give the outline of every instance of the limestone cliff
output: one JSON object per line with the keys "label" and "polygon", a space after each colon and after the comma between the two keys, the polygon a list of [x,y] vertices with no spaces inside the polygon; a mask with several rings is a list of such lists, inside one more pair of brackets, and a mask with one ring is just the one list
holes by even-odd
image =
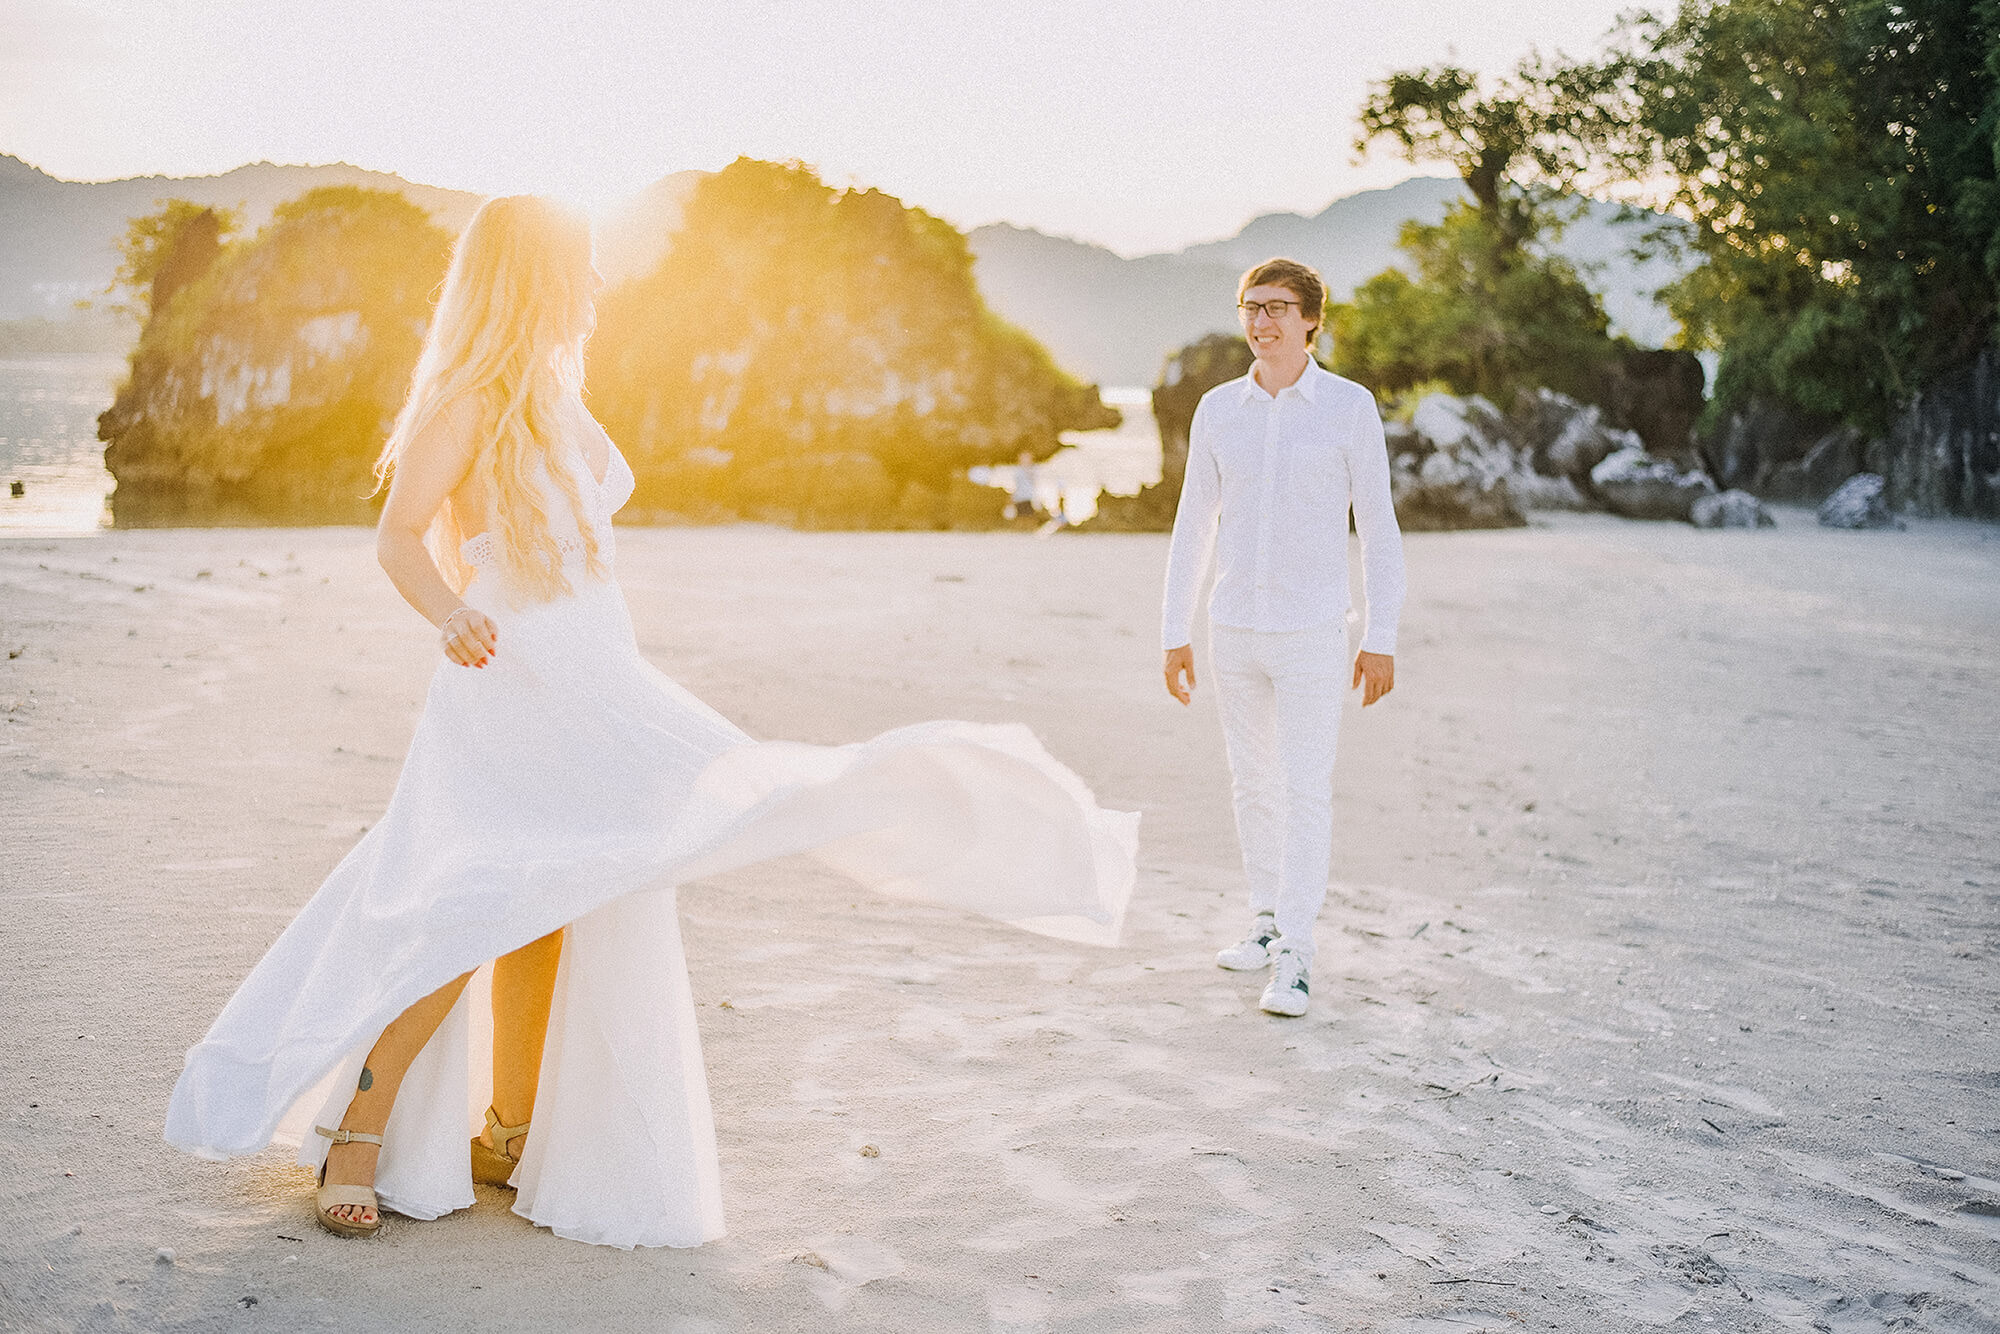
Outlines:
{"label": "limestone cliff", "polygon": [[804,167],[743,160],[696,184],[663,260],[650,273],[606,293],[588,356],[593,408],[634,463],[639,508],[695,517],[749,516],[812,526],[945,526],[953,476],[973,464],[1011,462],[1024,450],[1043,458],[1057,449],[1059,432],[1116,424],[1095,390],[1064,373],[1036,341],[991,313],[978,293],[965,237],[949,224],[874,190],[833,190]]}
{"label": "limestone cliff", "polygon": [[98,422],[108,468],[119,483],[112,502],[119,525],[248,522],[368,522],[373,514],[371,467],[403,398],[452,239],[415,205],[394,192],[338,186],[315,189],[277,209],[270,222],[249,239],[217,246],[211,231],[192,225],[161,264],[161,276],[175,279],[171,292],[154,283],[152,309],[116,400]]}

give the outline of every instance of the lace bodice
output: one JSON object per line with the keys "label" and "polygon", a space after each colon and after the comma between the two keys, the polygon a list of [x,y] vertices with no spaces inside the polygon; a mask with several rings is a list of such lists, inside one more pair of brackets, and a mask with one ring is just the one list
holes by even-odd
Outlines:
{"label": "lace bodice", "polygon": [[[569,447],[561,464],[569,468],[578,488],[585,519],[597,540],[600,562],[610,569],[616,556],[612,517],[631,497],[636,481],[622,454],[606,434],[606,471],[601,483],[591,473],[579,448]],[[582,569],[584,562],[585,542],[566,498],[545,472],[542,479],[546,512],[567,573]],[[497,569],[502,564],[496,535],[489,529],[461,543],[460,558],[477,570]],[[592,426],[602,434],[593,419]]]}

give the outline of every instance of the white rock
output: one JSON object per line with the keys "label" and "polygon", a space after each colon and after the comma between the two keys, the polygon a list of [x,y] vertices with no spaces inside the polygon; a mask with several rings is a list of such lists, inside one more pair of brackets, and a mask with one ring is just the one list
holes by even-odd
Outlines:
{"label": "white rock", "polygon": [[1691,523],[1697,528],[1769,528],[1777,525],[1769,510],[1755,497],[1739,488],[1717,494],[1701,496],[1694,501],[1690,516]]}
{"label": "white rock", "polygon": [[1690,521],[1695,500],[1715,492],[1715,485],[1704,471],[1682,472],[1669,462],[1652,458],[1643,449],[1625,448],[1607,457],[1591,470],[1591,480],[1611,511],[1632,518]]}
{"label": "white rock", "polygon": [[1818,522],[1823,526],[1848,529],[1856,529],[1893,526],[1896,522],[1888,510],[1884,496],[1885,482],[1881,475],[1863,472],[1851,477],[1821,505],[1817,513]]}

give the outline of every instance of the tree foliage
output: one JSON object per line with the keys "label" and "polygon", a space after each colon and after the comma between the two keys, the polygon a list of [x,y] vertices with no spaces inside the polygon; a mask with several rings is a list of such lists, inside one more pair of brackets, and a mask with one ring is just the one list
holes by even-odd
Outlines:
{"label": "tree foliage", "polygon": [[804,167],[741,159],[695,188],[666,256],[653,272],[605,294],[589,355],[593,406],[634,458],[643,504],[680,510],[791,514],[808,523],[866,522],[886,515],[912,487],[939,496],[966,466],[1052,453],[1060,430],[1116,424],[1094,390],[1063,373],[1036,341],[987,309],[976,287],[966,238],[947,223],[875,190],[833,190]]}
{"label": "tree foliage", "polygon": [[1563,194],[1580,169],[1578,124],[1595,114],[1592,103],[1533,57],[1488,89],[1470,72],[1450,65],[1395,73],[1374,85],[1361,110],[1360,152],[1379,138],[1392,139],[1412,161],[1443,160],[1460,172],[1473,203],[1453,205],[1439,224],[1406,223],[1399,242],[1415,273],[1390,268],[1361,284],[1351,300],[1329,309],[1334,368],[1383,392],[1400,392],[1421,384],[1441,383],[1458,393],[1480,392],[1503,402],[1542,386],[1585,398],[1598,398],[1604,370],[1619,350],[1601,303],[1569,262],[1547,250],[1564,225]]}
{"label": "tree foliage", "polygon": [[1967,362],[1992,336],[2000,261],[2000,192],[1994,184],[2000,125],[2000,0],[1685,0],[1675,18],[1635,20],[1613,60],[1575,70],[1598,114],[1583,137],[1634,182],[1666,182],[1675,209],[1696,223],[1689,242],[1703,263],[1667,293],[1690,344],[1720,349],[1716,407],[1724,412],[1759,397],[1875,431],[1911,396]]}
{"label": "tree foliage", "polygon": [[[963,507],[965,465],[1054,452],[1060,430],[1116,424],[1094,389],[1062,373],[1032,338],[996,317],[978,297],[965,238],[947,224],[874,191],[832,191],[803,168],[743,160],[706,181],[691,198],[667,256],[653,273],[607,294],[590,354],[593,405],[632,456],[645,507],[709,514],[748,513],[824,525],[945,524]],[[253,238],[221,243],[228,219],[175,202],[133,225],[121,282],[149,311],[126,384],[99,423],[121,523],[218,518],[354,521],[370,517],[371,464],[403,399],[451,239],[402,195],[336,186],[285,203]]]}
{"label": "tree foliage", "polygon": [[1605,371],[1617,351],[1602,305],[1569,263],[1557,256],[1533,253],[1511,243],[1473,207],[1457,204],[1438,225],[1406,223],[1399,243],[1415,269],[1415,275],[1391,268],[1359,285],[1350,301],[1330,307],[1334,369],[1383,393],[1395,394],[1436,382],[1456,393],[1480,393],[1503,403],[1540,386],[1591,401],[1599,396]]}
{"label": "tree foliage", "polygon": [[122,295],[115,308],[142,319],[160,311],[176,292],[206,272],[219,253],[223,242],[240,224],[236,211],[170,198],[154,213],[131,219],[119,244],[120,265],[106,294]]}
{"label": "tree foliage", "polygon": [[[133,265],[134,282],[150,281],[151,310],[117,399],[98,423],[108,466],[120,483],[113,503],[120,523],[219,518],[357,521],[370,517],[371,464],[404,397],[452,238],[401,194],[344,185],[313,190],[281,206],[256,235],[213,250],[186,248],[198,224],[176,204],[134,224],[133,236],[181,238],[142,252],[152,266]],[[169,272],[183,275],[172,299],[161,299],[161,281]],[[210,259],[198,272],[192,262],[205,252]]]}
{"label": "tree foliage", "polygon": [[1476,74],[1451,64],[1395,73],[1374,84],[1360,111],[1356,151],[1363,154],[1379,139],[1393,140],[1411,162],[1440,161],[1450,164],[1465,183],[1483,220],[1504,244],[1523,248],[1538,239],[1549,224],[1549,203],[1573,188],[1586,160],[1575,149],[1600,111],[1578,74],[1531,56],[1488,89]]}

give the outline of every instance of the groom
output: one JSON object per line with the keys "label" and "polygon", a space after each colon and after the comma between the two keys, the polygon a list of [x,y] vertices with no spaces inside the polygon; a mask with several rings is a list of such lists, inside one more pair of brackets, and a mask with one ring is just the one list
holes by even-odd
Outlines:
{"label": "groom", "polygon": [[1247,937],[1216,956],[1225,970],[1274,969],[1260,1002],[1266,1012],[1295,1017],[1307,1013],[1314,924],[1327,890],[1332,840],[1331,787],[1347,662],[1348,512],[1360,539],[1367,621],[1350,680],[1370,706],[1393,688],[1395,632],[1406,585],[1382,422],[1370,391],[1321,368],[1309,354],[1321,320],[1326,289],[1314,269],[1290,259],[1272,259],[1248,271],[1240,282],[1238,309],[1254,359],[1251,373],[1211,389],[1197,406],[1166,574],[1162,638],[1166,689],[1185,705],[1195,685],[1191,630],[1200,588],[1212,557],[1218,568],[1210,604],[1211,651],[1253,918]]}

